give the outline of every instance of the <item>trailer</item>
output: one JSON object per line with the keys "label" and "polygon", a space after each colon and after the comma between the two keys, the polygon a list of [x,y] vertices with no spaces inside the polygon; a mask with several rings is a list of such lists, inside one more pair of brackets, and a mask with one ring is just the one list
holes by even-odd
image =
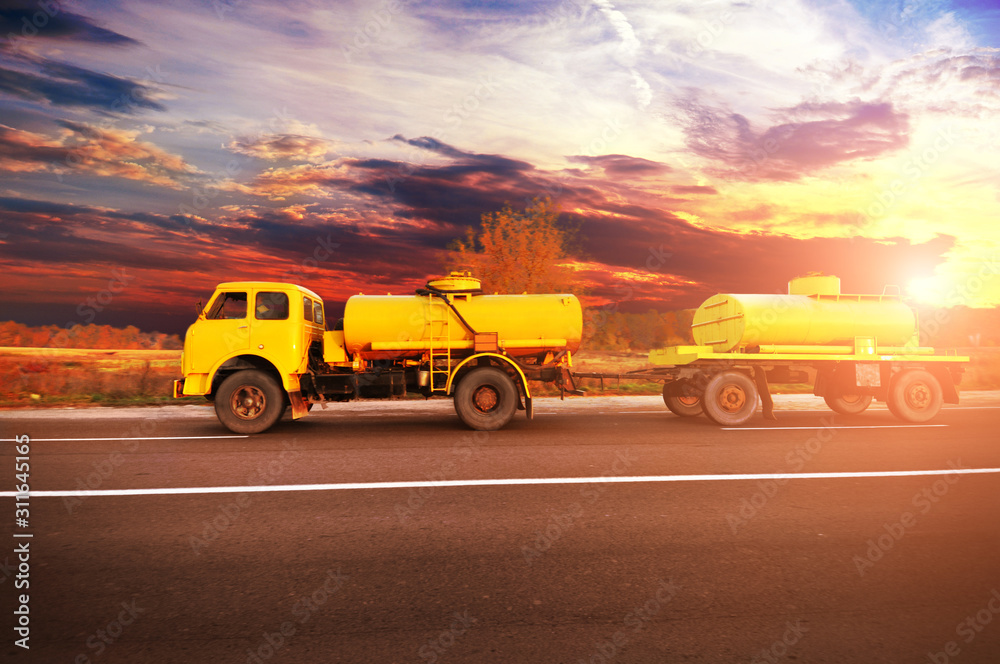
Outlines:
{"label": "trailer", "polygon": [[290,407],[293,419],[303,418],[314,404],[361,399],[398,399],[410,395],[451,397],[460,420],[475,430],[496,430],[506,425],[517,410],[524,410],[530,420],[533,413],[529,380],[549,382],[563,388],[582,335],[582,310],[579,300],[572,294],[518,295],[484,295],[479,281],[467,273],[456,273],[430,281],[413,295],[354,295],[347,300],[343,319],[327,329],[323,301],[316,293],[299,285],[273,282],[231,282],[219,284],[210,300],[187,331],[182,356],[182,377],[173,383],[174,397],[201,395],[213,402],[220,423],[235,433],[258,433],[269,429]]}
{"label": "trailer", "polygon": [[840,278],[827,275],[813,275],[790,280],[787,294],[716,294],[704,302],[695,313],[691,330],[696,344],[653,350],[648,357],[651,368],[626,374],[630,378],[664,380],[663,397],[667,409],[681,417],[704,415],[721,426],[746,425],[760,405],[765,419],[775,419],[769,385],[776,383],[804,383],[814,379],[813,392],[838,414],[855,415],[864,412],[874,400],[884,401],[894,416],[911,423],[927,422],[935,417],[944,403],[959,403],[958,384],[969,357],[918,345],[917,313],[903,302],[898,288],[886,287],[880,295],[840,294]]}

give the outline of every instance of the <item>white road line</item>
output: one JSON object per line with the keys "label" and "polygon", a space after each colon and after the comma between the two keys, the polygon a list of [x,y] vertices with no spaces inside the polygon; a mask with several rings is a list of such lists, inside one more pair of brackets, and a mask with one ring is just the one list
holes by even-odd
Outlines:
{"label": "white road line", "polygon": [[[464,480],[378,482],[363,483],[198,487],[102,490],[29,491],[29,497],[75,497],[204,494],[255,492],[324,491],[455,487],[542,485],[566,485],[600,483],[651,483],[814,479],[829,479],[990,474],[1000,474],[1000,468],[958,468],[942,470],[841,472],[813,473],[776,473],[716,475],[636,476],[549,478],[523,478]],[[0,492],[0,497],[13,497],[18,494],[11,491]]]}
{"label": "white road line", "polygon": [[[203,440],[248,438],[250,435],[221,435],[217,436],[178,436],[156,437],[116,437],[94,438],[30,438],[30,442],[78,442],[101,441],[120,441],[143,440]],[[11,438],[9,439],[0,439],[0,442],[15,442],[16,439]]]}
{"label": "white road line", "polygon": [[944,406],[941,410],[1000,410],[1000,406],[958,406],[954,407]]}
{"label": "white road line", "polygon": [[820,424],[815,426],[771,427],[720,427],[721,430],[730,431],[765,431],[788,430],[842,429],[874,429],[897,428],[934,428],[947,427],[950,425],[938,424],[921,424],[899,425],[868,425],[846,426],[827,426]]}

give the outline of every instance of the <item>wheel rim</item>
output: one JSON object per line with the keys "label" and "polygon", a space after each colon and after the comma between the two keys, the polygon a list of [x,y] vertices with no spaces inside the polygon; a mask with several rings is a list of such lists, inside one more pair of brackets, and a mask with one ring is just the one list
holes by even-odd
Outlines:
{"label": "wheel rim", "polygon": [[746,394],[744,390],[738,386],[734,385],[726,385],[719,393],[717,401],[720,408],[728,413],[735,413],[739,412],[746,402]]}
{"label": "wheel rim", "polygon": [[500,400],[499,392],[492,386],[484,385],[477,388],[472,395],[472,403],[476,410],[482,413],[488,413],[494,410],[498,407]]}
{"label": "wheel rim", "polygon": [[849,405],[853,405],[859,403],[862,399],[861,395],[853,394],[848,395],[842,395],[841,397],[842,401]]}
{"label": "wheel rim", "polygon": [[693,406],[697,405],[699,401],[699,397],[693,396],[682,396],[677,398],[677,400],[681,405],[688,406]]}
{"label": "wheel rim", "polygon": [[244,385],[234,390],[231,399],[231,409],[234,414],[241,419],[246,420],[252,420],[257,418],[264,412],[266,405],[266,397],[263,391],[257,387],[252,385]]}
{"label": "wheel rim", "polygon": [[920,382],[915,382],[907,388],[905,392],[905,400],[907,405],[914,410],[923,410],[930,406],[931,400],[931,391],[927,384]]}

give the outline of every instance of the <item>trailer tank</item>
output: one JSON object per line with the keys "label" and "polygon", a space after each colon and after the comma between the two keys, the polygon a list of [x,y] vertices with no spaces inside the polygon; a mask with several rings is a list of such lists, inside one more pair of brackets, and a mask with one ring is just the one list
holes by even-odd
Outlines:
{"label": "trailer tank", "polygon": [[857,337],[872,337],[880,348],[895,346],[916,346],[916,318],[914,312],[901,301],[899,294],[865,295],[841,294],[839,277],[820,275],[796,278],[789,282],[789,294],[717,294],[705,301],[696,312],[692,324],[692,332],[696,345],[711,346],[715,352],[725,352],[742,347],[769,345],[792,346],[810,346],[840,344],[853,344]]}

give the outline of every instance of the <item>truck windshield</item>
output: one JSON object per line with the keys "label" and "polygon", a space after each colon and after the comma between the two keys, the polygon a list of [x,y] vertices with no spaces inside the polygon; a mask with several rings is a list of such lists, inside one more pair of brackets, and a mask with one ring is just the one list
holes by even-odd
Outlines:
{"label": "truck windshield", "polygon": [[213,303],[211,308],[206,317],[209,319],[239,319],[246,318],[247,312],[247,296],[246,292],[223,292],[218,295]]}

